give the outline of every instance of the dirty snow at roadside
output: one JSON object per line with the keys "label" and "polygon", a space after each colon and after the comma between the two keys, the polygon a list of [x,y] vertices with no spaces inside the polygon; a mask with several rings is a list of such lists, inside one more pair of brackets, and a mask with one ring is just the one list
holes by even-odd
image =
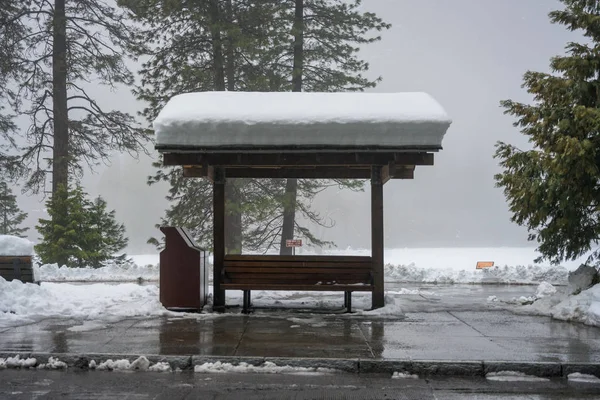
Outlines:
{"label": "dirty snow at roadside", "polygon": [[272,362],[268,361],[259,366],[256,366],[242,362],[238,365],[234,365],[229,363],[223,363],[219,361],[213,363],[206,363],[194,366],[194,372],[201,373],[226,373],[230,372],[239,373],[254,373],[277,374],[329,374],[337,372],[332,369],[316,367],[293,367],[288,365],[284,366],[279,366]]}
{"label": "dirty snow at roadside", "polygon": [[567,376],[568,380],[573,382],[592,383],[599,384],[600,382],[600,378],[599,378],[594,375],[585,374],[579,373],[572,373]]}
{"label": "dirty snow at roadside", "polygon": [[8,368],[28,368],[33,367],[37,364],[37,360],[35,358],[31,358],[21,359],[19,355],[14,356],[16,357],[0,358],[0,370]]}
{"label": "dirty snow at roadside", "polygon": [[156,316],[170,314],[159,302],[158,288],[154,285],[142,286],[134,284],[122,284],[116,285],[100,284],[78,285],[59,283],[25,284],[18,281],[7,282],[4,278],[0,277],[0,326],[8,326],[47,317],[65,317],[86,320],[107,320],[124,317],[145,316]]}
{"label": "dirty snow at roadside", "polygon": [[513,382],[517,381],[528,382],[542,382],[549,381],[549,379],[535,376],[527,375],[525,373],[513,371],[501,371],[497,372],[491,372],[486,374],[486,379],[494,381],[498,381]]}

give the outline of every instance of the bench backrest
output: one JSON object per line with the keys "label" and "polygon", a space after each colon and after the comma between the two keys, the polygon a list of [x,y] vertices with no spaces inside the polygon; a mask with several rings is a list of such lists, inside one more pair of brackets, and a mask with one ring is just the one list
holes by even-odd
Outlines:
{"label": "bench backrest", "polygon": [[226,255],[224,260],[223,283],[234,283],[263,284],[267,283],[280,284],[284,283],[301,285],[332,284],[372,284],[372,261],[370,257],[345,256],[286,256],[264,255]]}
{"label": "bench backrest", "polygon": [[0,276],[9,281],[17,279],[26,282],[33,283],[34,279],[32,267],[32,256],[4,256],[0,255]]}

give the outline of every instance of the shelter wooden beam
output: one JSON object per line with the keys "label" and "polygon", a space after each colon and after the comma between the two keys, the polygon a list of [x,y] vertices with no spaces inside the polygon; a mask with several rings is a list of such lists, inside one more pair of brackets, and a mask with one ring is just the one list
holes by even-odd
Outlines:
{"label": "shelter wooden beam", "polygon": [[311,179],[370,179],[370,168],[334,167],[292,168],[288,167],[284,168],[257,168],[248,167],[244,168],[226,168],[227,177],[238,178],[288,178]]}
{"label": "shelter wooden beam", "polygon": [[213,310],[221,312],[225,311],[225,291],[220,287],[225,254],[225,173],[222,168],[214,168],[213,193],[213,219],[214,217],[213,238],[214,247],[213,254]]}
{"label": "shelter wooden beam", "polygon": [[298,167],[309,166],[356,166],[387,165],[393,161],[396,166],[405,165],[433,165],[434,155],[430,153],[364,152],[349,152],[297,153],[220,153],[216,152],[206,153],[190,153],[164,152],[163,157],[163,166],[186,165],[211,166],[277,166],[281,167],[288,166]]}
{"label": "shelter wooden beam", "polygon": [[372,167],[371,174],[371,242],[372,254],[373,272],[374,290],[372,296],[372,309],[384,307],[384,232],[383,197],[383,183],[381,174],[382,169],[378,167]]}
{"label": "shelter wooden beam", "polygon": [[214,167],[210,166],[205,167],[192,165],[184,165],[183,170],[183,176],[185,177],[196,178],[200,177],[201,178],[206,178],[213,182],[214,182]]}

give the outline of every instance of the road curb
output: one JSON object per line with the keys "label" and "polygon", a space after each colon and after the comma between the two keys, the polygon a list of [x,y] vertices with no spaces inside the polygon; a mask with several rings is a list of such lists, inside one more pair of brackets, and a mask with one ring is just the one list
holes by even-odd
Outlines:
{"label": "road curb", "polygon": [[[281,366],[330,369],[346,373],[356,373],[360,374],[381,373],[391,374],[395,372],[402,372],[410,374],[415,374],[421,377],[452,376],[482,377],[491,372],[510,371],[521,372],[529,375],[552,378],[565,377],[576,372],[594,375],[600,377],[600,363],[521,362],[509,361],[423,360],[389,359],[382,360],[366,359],[301,358],[277,357],[249,357],[227,356],[194,355],[182,356],[159,355],[144,355],[153,365],[159,362],[168,363],[173,370],[193,370],[194,366],[209,363],[226,363],[234,365],[239,365],[243,363],[259,367],[268,362]],[[38,365],[47,363],[51,356],[65,362],[70,369],[88,369],[89,362],[93,360],[98,364],[110,360],[116,360],[125,359],[132,362],[143,354],[72,353],[6,352],[0,352],[0,358],[14,357],[18,355],[22,359],[35,358]]]}

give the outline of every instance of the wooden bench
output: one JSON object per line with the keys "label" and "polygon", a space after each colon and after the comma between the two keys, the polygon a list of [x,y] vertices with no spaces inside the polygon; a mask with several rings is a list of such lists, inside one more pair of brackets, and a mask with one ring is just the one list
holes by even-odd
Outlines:
{"label": "wooden bench", "polygon": [[250,290],[313,291],[345,291],[344,306],[351,313],[351,295],[353,291],[372,292],[374,288],[371,257],[345,256],[287,256],[265,255],[226,255],[224,259],[224,267],[221,274],[221,290],[240,290],[244,291],[243,300],[243,312],[248,313],[250,306]]}
{"label": "wooden bench", "polygon": [[25,283],[34,283],[34,280],[32,266],[32,256],[0,256],[0,276],[1,276],[8,281],[19,280]]}

